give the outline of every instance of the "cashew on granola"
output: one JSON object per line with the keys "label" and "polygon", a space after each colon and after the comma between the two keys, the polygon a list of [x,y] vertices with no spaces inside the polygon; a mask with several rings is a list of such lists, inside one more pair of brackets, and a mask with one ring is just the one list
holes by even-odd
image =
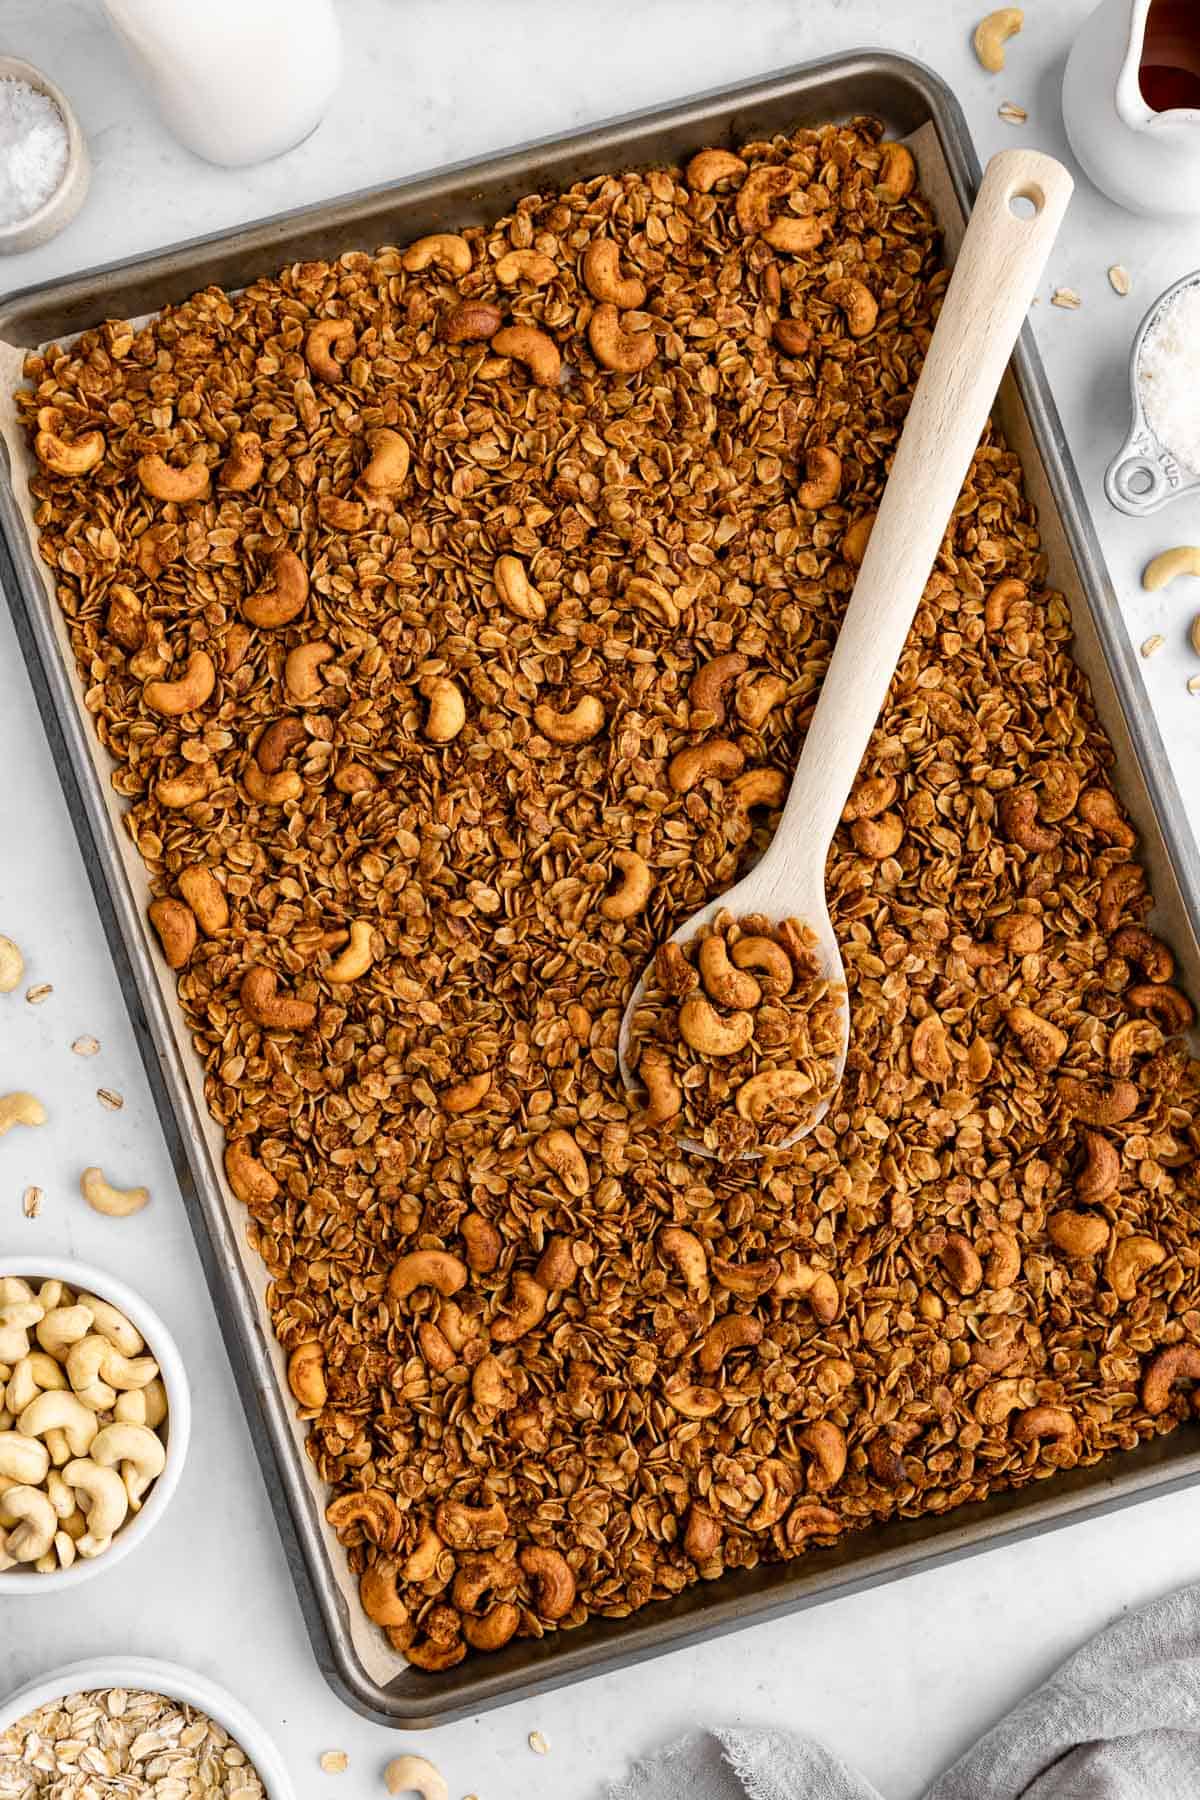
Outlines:
{"label": "cashew on granola", "polygon": [[748,165],[741,157],[726,149],[708,148],[696,153],[689,161],[685,173],[686,184],[694,192],[709,194],[719,183],[737,180],[747,173]]}
{"label": "cashew on granola", "polygon": [[1145,1410],[1151,1417],[1156,1417],[1166,1410],[1171,1400],[1172,1389],[1178,1381],[1200,1381],[1200,1346],[1180,1342],[1156,1353],[1142,1377],[1142,1403]]}
{"label": "cashew on granola", "polygon": [[414,1251],[401,1256],[393,1266],[388,1279],[388,1293],[391,1300],[401,1303],[421,1287],[433,1288],[446,1299],[465,1287],[468,1277],[468,1267],[456,1256],[449,1252],[431,1249]]}
{"label": "cashew on granola", "polygon": [[1141,967],[1147,981],[1154,984],[1169,984],[1174,972],[1174,958],[1169,948],[1142,926],[1130,925],[1119,928],[1110,939],[1109,948],[1113,954]]}
{"label": "cashew on granola", "polygon": [[717,933],[701,941],[697,959],[702,983],[711,1000],[727,1008],[751,1010],[758,1006],[763,996],[762,986],[751,974],[735,966],[731,960],[725,938]]}
{"label": "cashew on granola", "polygon": [[546,617],[545,602],[537,589],[530,581],[521,558],[506,553],[497,558],[493,568],[493,583],[504,606],[519,618],[532,622],[540,621]]}
{"label": "cashew on granola", "polygon": [[569,710],[560,713],[544,702],[534,707],[533,720],[536,728],[553,743],[571,745],[589,742],[603,730],[605,722],[605,709],[599,699],[590,694],[584,696]]}
{"label": "cashew on granola", "polygon": [[797,489],[797,497],[801,506],[810,510],[819,511],[836,500],[840,491],[842,478],[842,462],[838,453],[826,444],[811,447],[805,454],[806,479]]}
{"label": "cashew on granola", "polygon": [[344,377],[344,363],[354,352],[356,341],[354,326],[349,319],[323,319],[310,326],[305,338],[304,355],[309,368],[319,380],[332,384],[340,384]]}
{"label": "cashew on granola", "polygon": [[424,730],[425,737],[432,743],[441,744],[450,742],[459,734],[466,722],[466,708],[461,690],[453,680],[447,677],[431,676],[421,682],[420,689],[428,704]]}
{"label": "cashew on granola", "polygon": [[622,322],[626,316],[619,313],[615,305],[605,302],[595,307],[588,326],[588,341],[594,357],[605,369],[622,374],[633,374],[644,371],[657,355],[657,342],[651,329],[631,330]]}
{"label": "cashew on granola", "polygon": [[518,249],[501,256],[494,265],[494,273],[498,282],[503,286],[515,286],[522,282],[538,287],[547,285],[557,277],[559,267],[551,257],[532,250]]}
{"label": "cashew on granola", "polygon": [[1121,1170],[1121,1156],[1115,1145],[1095,1131],[1086,1131],[1082,1134],[1085,1153],[1085,1165],[1075,1179],[1074,1188],[1076,1198],[1085,1206],[1099,1205],[1115,1193],[1119,1185]]}
{"label": "cashew on granola", "polygon": [[582,270],[584,285],[595,300],[612,305],[622,311],[636,309],[642,306],[646,296],[645,284],[636,277],[622,278],[620,272],[620,247],[614,239],[596,237],[590,242],[583,255]]}
{"label": "cashew on granola", "polygon": [[682,1091],[674,1075],[670,1059],[666,1052],[651,1045],[641,1052],[636,1073],[646,1091],[647,1101],[640,1118],[650,1127],[659,1127],[672,1121],[679,1115],[683,1104]]}
{"label": "cashew on granola", "polygon": [[234,433],[230,441],[230,446],[218,478],[218,486],[233,492],[247,492],[257,484],[261,477],[265,461],[261,437],[255,432],[242,431]]}
{"label": "cashew on granola", "polygon": [[557,344],[549,334],[535,327],[526,325],[515,325],[503,328],[491,339],[491,347],[496,355],[510,358],[526,367],[535,386],[546,388],[558,386],[561,375],[561,357]]}
{"label": "cashew on granola", "polygon": [[179,717],[198,709],[210,698],[216,683],[216,670],[211,658],[203,649],[191,652],[182,677],[175,680],[152,679],[146,682],[142,691],[143,701],[150,710],[168,717]]}
{"label": "cashew on granola", "polygon": [[728,690],[750,667],[748,658],[737,652],[726,652],[705,662],[692,678],[688,691],[688,698],[693,729],[725,725]]}
{"label": "cashew on granola", "polygon": [[325,1405],[328,1392],[326,1383],[324,1350],[319,1340],[309,1339],[292,1348],[287,1361],[287,1380],[292,1393],[301,1408],[307,1410],[318,1410]]}
{"label": "cashew on granola", "polygon": [[1148,1235],[1136,1233],[1113,1241],[1107,1260],[1105,1272],[1110,1286],[1119,1300],[1126,1302],[1136,1297],[1140,1277],[1166,1260],[1166,1251],[1157,1241]]}
{"label": "cashew on granola", "polygon": [[190,504],[205,499],[210,495],[211,471],[203,461],[193,461],[182,467],[171,466],[160,454],[148,454],[141,457],[137,464],[137,474],[142,486],[151,497],[166,503]]}
{"label": "cashew on granola", "polygon": [[791,194],[796,188],[799,178],[797,171],[785,165],[760,165],[750,170],[739,187],[735,204],[735,214],[743,234],[749,237],[765,232],[772,222],[775,202]]}
{"label": "cashew on granola", "polygon": [[243,616],[251,624],[261,628],[274,629],[293,622],[305,608],[309,591],[309,577],[304,564],[296,553],[286,548],[274,552],[271,558],[271,581],[246,598],[242,605]]}
{"label": "cashew on granola", "polygon": [[908,196],[916,182],[916,167],[913,155],[906,145],[892,140],[881,145],[881,162],[876,193],[890,204],[896,204]]}
{"label": "cashew on granola", "polygon": [[229,909],[224,890],[211,869],[201,865],[194,865],[181,871],[177,878],[177,885],[184,900],[190,909],[200,929],[209,937],[216,936],[227,927],[229,920]]}
{"label": "cashew on granola", "polygon": [[532,1155],[554,1174],[574,1197],[581,1198],[590,1191],[591,1182],[586,1159],[574,1137],[566,1129],[556,1128],[544,1133],[536,1139],[532,1147]]}
{"label": "cashew on granola", "polygon": [[405,250],[401,259],[404,269],[411,272],[422,272],[434,265],[459,278],[468,273],[473,265],[470,244],[459,233],[431,233],[415,241]]}
{"label": "cashew on granola", "polygon": [[811,1423],[797,1435],[796,1442],[812,1459],[808,1469],[807,1484],[813,1493],[825,1493],[837,1485],[845,1471],[847,1456],[847,1447],[844,1435],[838,1426],[831,1421],[823,1419]]}
{"label": "cashew on granola", "polygon": [[1118,1079],[1105,1083],[1086,1083],[1077,1077],[1061,1076],[1057,1082],[1059,1100],[1065,1112],[1088,1125],[1104,1127],[1122,1123],[1136,1111],[1139,1101],[1138,1088],[1128,1080]]}
{"label": "cashew on granola", "polygon": [[1189,1030],[1195,1022],[1195,1010],[1189,999],[1178,989],[1169,985],[1151,982],[1132,985],[1127,991],[1126,998],[1130,1005],[1147,1014],[1155,1021],[1164,1035],[1173,1036]]}
{"label": "cashew on granola", "polygon": [[878,316],[878,303],[868,287],[859,279],[846,277],[830,282],[824,290],[823,297],[828,303],[840,309],[845,317],[847,329],[852,337],[861,338],[874,330]]}
{"label": "cashew on granola", "polygon": [[735,698],[735,707],[739,720],[751,730],[759,730],[771,713],[787,696],[789,685],[785,678],[769,673],[763,673],[740,683]]}
{"label": "cashew on granola", "polygon": [[687,793],[701,781],[714,778],[725,782],[740,772],[744,763],[744,754],[731,740],[711,739],[702,744],[677,752],[668,766],[668,780],[675,793]]}
{"label": "cashew on granola", "polygon": [[369,920],[352,920],[349,927],[349,941],[345,947],[324,970],[325,979],[335,985],[352,983],[358,980],[370,970],[374,958],[373,945],[373,928]]}
{"label": "cashew on granola", "polygon": [[611,862],[618,878],[617,886],[601,900],[598,909],[602,917],[609,921],[620,922],[635,917],[645,909],[653,889],[653,875],[645,859],[634,851],[624,850],[615,852]]}
{"label": "cashew on granola", "polygon": [[678,1024],[680,1037],[691,1048],[704,1056],[730,1056],[744,1049],[754,1034],[754,1020],[752,1014],[745,1011],[736,1012],[727,1017],[720,1016],[705,996],[693,993],[686,998],[679,1009]]}
{"label": "cashew on granola", "polygon": [[68,477],[76,477],[89,473],[102,462],[105,452],[105,437],[99,429],[92,429],[71,440],[64,438],[61,432],[62,415],[54,408],[42,408],[38,415],[39,428],[34,439],[34,449],[39,462],[52,473]]}
{"label": "cashew on granola", "polygon": [[152,902],[148,909],[148,916],[159,938],[165,960],[169,968],[177,970],[185,965],[193,952],[197,939],[197,924],[194,914],[184,902],[170,898],[161,898]]}
{"label": "cashew on granola", "polygon": [[461,1114],[473,1111],[480,1105],[492,1089],[493,1075],[491,1070],[485,1070],[452,1084],[440,1092],[439,1101],[444,1110],[453,1114]]}
{"label": "cashew on granola", "polygon": [[399,432],[389,428],[379,428],[366,431],[365,440],[371,454],[360,475],[360,485],[368,497],[391,497],[401,491],[407,479],[410,463],[410,451],[408,443]]}
{"label": "cashew on granola", "polygon": [[1074,1258],[1089,1258],[1102,1253],[1108,1245],[1112,1229],[1107,1220],[1099,1214],[1062,1210],[1051,1214],[1047,1221],[1047,1232],[1052,1242],[1068,1256]]}
{"label": "cashew on granola", "polygon": [[440,328],[443,339],[450,344],[485,342],[491,339],[502,326],[503,316],[499,308],[490,303],[481,301],[460,302],[443,316]]}
{"label": "cashew on granola", "polygon": [[278,994],[278,972],[263,965],[251,965],[243,975],[239,991],[242,1005],[253,1021],[265,1029],[287,1031],[305,1031],[311,1026],[316,1016],[316,1008],[313,1003]]}
{"label": "cashew on granola", "polygon": [[799,357],[805,355],[812,345],[812,331],[804,321],[789,317],[776,320],[772,327],[772,338],[777,347],[788,357]]}

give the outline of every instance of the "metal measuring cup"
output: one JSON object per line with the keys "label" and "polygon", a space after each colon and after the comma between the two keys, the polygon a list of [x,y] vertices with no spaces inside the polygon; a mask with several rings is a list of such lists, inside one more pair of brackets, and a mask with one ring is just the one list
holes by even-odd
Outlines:
{"label": "metal measuring cup", "polygon": [[1168,305],[1184,290],[1200,281],[1200,270],[1184,276],[1163,293],[1145,315],[1133,343],[1130,359],[1132,422],[1128,436],[1106,471],[1104,484],[1107,497],[1114,507],[1135,518],[1147,516],[1177,497],[1200,490],[1200,475],[1186,467],[1161,441],[1149,426],[1142,404],[1138,375],[1144,342]]}

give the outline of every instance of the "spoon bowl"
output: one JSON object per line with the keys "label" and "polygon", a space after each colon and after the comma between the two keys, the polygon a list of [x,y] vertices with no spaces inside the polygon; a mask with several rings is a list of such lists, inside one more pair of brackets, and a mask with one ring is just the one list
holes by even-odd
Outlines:
{"label": "spoon bowl", "polygon": [[[810,928],[821,971],[845,990],[845,975],[825,896],[824,874],[828,851],[861,765],[1003,375],[1073,192],[1073,178],[1055,159],[1033,150],[1008,150],[988,163],[907,416],[882,499],[773,841],[759,863],[728,892],[715,898],[679,926],[670,941],[683,944],[724,910],[736,918],[759,913],[776,925],[794,917]],[[627,1088],[637,1087],[632,1024],[646,992],[644,973],[625,1008],[618,1041],[619,1066]],[[903,842],[904,815],[883,810],[879,823],[877,863]],[[830,1108],[837,1083],[798,1122],[782,1149],[808,1134]],[[849,1005],[844,1003],[837,1082],[844,1072],[849,1040]],[[719,1153],[687,1137],[683,1147],[708,1155]]]}

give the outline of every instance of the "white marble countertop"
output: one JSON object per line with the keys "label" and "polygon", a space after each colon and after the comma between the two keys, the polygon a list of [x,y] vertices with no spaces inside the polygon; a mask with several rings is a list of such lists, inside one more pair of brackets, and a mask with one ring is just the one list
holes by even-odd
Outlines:
{"label": "white marble countertop", "polygon": [[[117,983],[6,609],[0,608],[0,870],[0,927],[25,946],[30,982],[52,982],[53,994],[35,1009],[15,994],[0,1011],[0,1091],[26,1085],[45,1095],[54,1116],[41,1133],[13,1132],[0,1146],[0,1251],[74,1254],[110,1267],[140,1288],[173,1322],[192,1373],[197,1413],[191,1459],[174,1506],[147,1548],[73,1597],[4,1603],[0,1619],[0,1695],[51,1665],[111,1649],[172,1657],[231,1685],[278,1737],[302,1795],[380,1794],[379,1769],[402,1741],[347,1711],[323,1684],[308,1644]],[[253,171],[227,171],[199,163],[172,141],[132,78],[94,0],[3,0],[0,47],[40,64],[74,100],[96,167],[86,210],[58,241],[0,265],[0,288],[19,287],[283,209],[861,44],[887,44],[932,63],[961,97],[982,158],[1019,135],[996,116],[1006,98],[1029,109],[1021,141],[1065,154],[1057,95],[1066,48],[1092,0],[1031,8],[1004,75],[987,78],[968,51],[976,0],[754,0],[737,8],[712,0],[491,0],[340,0],[348,53],[344,85],[324,126],[293,154]],[[816,1732],[896,1800],[907,1800],[1081,1639],[1120,1611],[1200,1575],[1200,1492],[1187,1493],[976,1558],[409,1741],[438,1760],[456,1797],[593,1796],[635,1755],[705,1722],[787,1725]],[[1137,574],[1150,553],[1197,535],[1197,503],[1184,502],[1145,525],[1118,518],[1101,497],[1102,468],[1126,428],[1128,345],[1145,305],[1167,284],[1200,263],[1200,226],[1143,222],[1117,210],[1084,184],[1075,201],[1033,320],[1133,641],[1161,631],[1167,645],[1143,670],[1184,793],[1198,794],[1200,702],[1184,684],[1200,666],[1185,638],[1200,592],[1141,595]],[[155,1199],[134,1225],[107,1222],[85,1209],[75,1185],[83,1161],[150,1185]],[[349,1774],[323,1777],[316,1757],[331,1746],[350,1752]],[[1134,293],[1120,300],[1105,277],[1115,261],[1131,270]],[[1048,294],[1061,283],[1082,294],[1080,311],[1052,309]],[[20,1194],[32,1182],[46,1192],[39,1219],[23,1218]],[[67,1048],[83,1032],[101,1040],[100,1056],[84,1061]],[[537,1728],[552,1741],[548,1757],[533,1756],[525,1740]],[[125,1095],[120,1113],[98,1105],[99,1084]]]}

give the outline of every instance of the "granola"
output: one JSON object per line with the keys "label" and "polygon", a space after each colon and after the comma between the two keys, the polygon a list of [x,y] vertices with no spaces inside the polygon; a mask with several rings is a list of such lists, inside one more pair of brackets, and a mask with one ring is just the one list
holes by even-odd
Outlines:
{"label": "granola", "polygon": [[624,1615],[697,1581],[885,1520],[940,1512],[1133,1445],[1185,1418],[1200,1362],[1200,1266],[1195,1247],[1197,1078],[1170,952],[1143,928],[1152,900],[1109,778],[1114,754],[1097,721],[1015,457],[993,427],[981,441],[827,865],[828,899],[847,974],[853,1040],[839,1096],[802,1144],[754,1163],[687,1157],[633,1118],[616,1063],[622,1007],[657,946],[760,855],[802,742],[945,286],[934,222],[908,150],[862,119],[529,196],[496,225],[289,267],[233,296],[209,288],[138,328],[119,320],[28,359],[20,408],[43,468],[32,485],[41,540],[130,837],[143,858],[235,1194],[245,1206],[312,1457],[369,1616],[415,1666],[433,1671],[512,1638]]}

